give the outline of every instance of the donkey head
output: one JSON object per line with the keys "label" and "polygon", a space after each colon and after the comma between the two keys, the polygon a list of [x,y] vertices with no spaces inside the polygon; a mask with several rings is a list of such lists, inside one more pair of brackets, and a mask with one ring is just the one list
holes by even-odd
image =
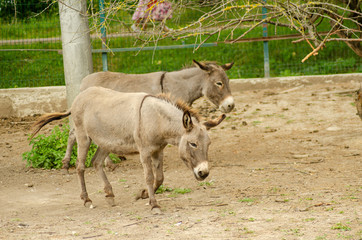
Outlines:
{"label": "donkey head", "polygon": [[362,87],[360,87],[360,89],[356,91],[355,106],[356,104],[357,111],[356,115],[360,115],[359,116],[361,119],[362,121]]}
{"label": "donkey head", "polygon": [[209,175],[208,160],[208,149],[211,142],[207,132],[208,129],[217,125],[222,122],[226,115],[221,115],[218,119],[214,120],[210,120],[202,124],[197,122],[193,123],[192,118],[189,111],[185,111],[183,115],[183,125],[185,129],[185,132],[182,136],[179,145],[179,151],[180,157],[184,162],[193,172],[196,179],[201,181],[205,179]]}
{"label": "donkey head", "polygon": [[230,112],[234,107],[234,99],[232,96],[229,84],[229,79],[225,71],[231,69],[234,63],[228,63],[221,66],[213,63],[204,63],[193,60],[193,61],[199,68],[207,73],[208,78],[207,78],[203,87],[203,95],[207,97],[211,102],[217,106],[219,106],[222,111],[226,113]]}

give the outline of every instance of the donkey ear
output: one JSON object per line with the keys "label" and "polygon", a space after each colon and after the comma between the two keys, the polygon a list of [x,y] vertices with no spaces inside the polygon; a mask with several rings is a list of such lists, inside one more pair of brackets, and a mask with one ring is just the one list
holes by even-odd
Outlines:
{"label": "donkey ear", "polygon": [[211,120],[209,120],[203,123],[208,131],[209,129],[218,125],[225,119],[226,115],[224,114],[220,115],[217,119]]}
{"label": "donkey ear", "polygon": [[189,111],[185,111],[183,115],[183,125],[186,130],[187,131],[191,131],[193,127],[193,125],[190,112]]}
{"label": "donkey ear", "polygon": [[205,64],[200,62],[197,62],[197,61],[193,59],[193,63],[194,63],[201,69],[205,71],[209,71],[207,72],[211,71],[211,68]]}
{"label": "donkey ear", "polygon": [[223,65],[222,64],[222,68],[225,70],[227,70],[231,69],[234,64],[234,62],[230,62],[232,63],[227,63]]}

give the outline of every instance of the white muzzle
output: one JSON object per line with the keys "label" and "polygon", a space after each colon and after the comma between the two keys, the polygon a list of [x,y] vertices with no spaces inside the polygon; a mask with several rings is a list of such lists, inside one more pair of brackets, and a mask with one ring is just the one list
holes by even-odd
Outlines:
{"label": "white muzzle", "polygon": [[226,97],[221,103],[220,106],[221,111],[225,113],[227,113],[231,111],[234,107],[235,106],[234,102],[234,98],[231,96]]}

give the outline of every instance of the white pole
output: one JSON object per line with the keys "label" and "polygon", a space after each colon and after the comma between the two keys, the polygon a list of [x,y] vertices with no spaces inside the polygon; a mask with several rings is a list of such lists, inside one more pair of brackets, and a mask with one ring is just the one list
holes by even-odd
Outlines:
{"label": "white pole", "polygon": [[93,72],[93,68],[89,28],[87,14],[87,0],[61,0],[59,3],[59,10],[61,30],[62,39],[63,59],[66,88],[67,102],[68,108],[70,108],[73,101],[79,92],[81,81],[84,77]]}

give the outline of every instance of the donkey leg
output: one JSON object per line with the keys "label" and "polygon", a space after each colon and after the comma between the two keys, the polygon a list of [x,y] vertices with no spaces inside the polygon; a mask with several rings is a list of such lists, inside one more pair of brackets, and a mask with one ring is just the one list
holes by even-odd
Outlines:
{"label": "donkey leg", "polygon": [[162,185],[164,180],[163,167],[163,151],[161,151],[156,153],[152,156],[152,157],[154,169],[155,171],[154,191],[155,192],[156,192],[158,188]]}
{"label": "donkey leg", "polygon": [[69,163],[71,159],[71,157],[73,146],[76,140],[75,133],[74,134],[74,129],[71,129],[69,133],[68,139],[66,152],[64,157],[62,161],[63,164],[62,169],[66,170],[67,173],[69,168]]}
{"label": "donkey leg", "polygon": [[78,152],[77,167],[77,171],[81,186],[81,193],[80,197],[84,202],[84,206],[88,207],[93,208],[92,202],[88,196],[88,194],[86,188],[84,176],[85,168],[85,163],[88,151],[91,141],[87,136],[78,137],[77,135],[78,143]]}
{"label": "donkey leg", "polygon": [[[146,153],[140,153],[141,162],[143,166],[145,179],[146,180],[147,190],[149,194],[149,202],[152,208],[153,209],[157,208],[159,209],[160,207],[157,203],[154,192],[154,187],[153,189],[154,181],[154,176],[152,168],[152,162],[150,154]],[[157,211],[159,212],[159,210],[156,210]]]}
{"label": "donkey leg", "polygon": [[114,206],[115,206],[114,199],[114,195],[112,187],[103,169],[103,163],[105,158],[108,157],[109,152],[103,151],[99,146],[93,159],[92,158],[93,165],[102,179],[104,183],[104,190],[106,194],[106,199],[109,205]]}
{"label": "donkey leg", "polygon": [[[152,156],[152,160],[154,172],[154,182],[153,186],[154,194],[157,190],[162,184],[164,180],[163,167],[163,151],[159,151],[161,152],[155,152]],[[145,189],[144,189],[137,195],[137,199],[141,199],[139,198],[145,199],[149,197],[148,191]]]}

